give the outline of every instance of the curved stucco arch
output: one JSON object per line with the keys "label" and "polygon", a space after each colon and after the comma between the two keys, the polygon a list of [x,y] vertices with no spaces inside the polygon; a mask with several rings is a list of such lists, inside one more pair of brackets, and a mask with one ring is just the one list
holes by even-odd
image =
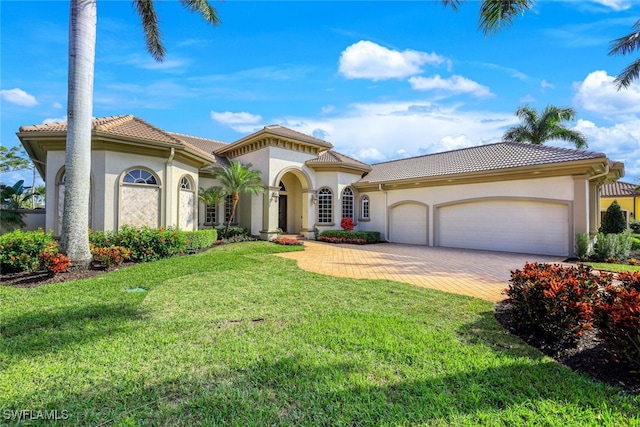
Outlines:
{"label": "curved stucco arch", "polygon": [[311,189],[312,185],[312,181],[310,176],[303,170],[299,168],[293,166],[282,169],[276,176],[271,185],[275,187],[279,187],[282,179],[286,174],[290,173],[297,177],[300,181],[303,190]]}

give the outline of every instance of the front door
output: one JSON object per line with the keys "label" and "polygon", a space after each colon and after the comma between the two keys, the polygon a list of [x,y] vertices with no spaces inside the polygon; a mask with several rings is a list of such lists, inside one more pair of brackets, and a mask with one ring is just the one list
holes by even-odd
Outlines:
{"label": "front door", "polygon": [[279,195],[278,222],[278,226],[283,232],[287,232],[287,195]]}

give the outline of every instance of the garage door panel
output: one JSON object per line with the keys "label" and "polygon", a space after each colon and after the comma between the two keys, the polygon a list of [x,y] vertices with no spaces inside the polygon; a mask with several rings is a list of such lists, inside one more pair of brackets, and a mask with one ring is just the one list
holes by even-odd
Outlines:
{"label": "garage door panel", "polygon": [[437,226],[437,244],[441,246],[555,255],[568,256],[569,238],[569,208],[566,204],[546,202],[505,200],[494,200],[463,203],[437,208],[438,221]]}
{"label": "garage door panel", "polygon": [[427,245],[427,214],[428,216],[427,206],[420,204],[410,203],[400,205],[390,208],[389,223],[389,241],[396,243],[418,244]]}

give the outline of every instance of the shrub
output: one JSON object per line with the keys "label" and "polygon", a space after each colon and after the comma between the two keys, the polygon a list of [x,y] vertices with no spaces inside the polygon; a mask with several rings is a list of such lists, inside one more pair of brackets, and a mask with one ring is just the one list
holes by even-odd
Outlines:
{"label": "shrub", "polygon": [[609,234],[613,234],[622,233],[626,228],[626,221],[623,213],[617,201],[618,200],[614,200],[611,205],[607,208],[600,227],[598,231],[601,233]]}
{"label": "shrub", "polygon": [[631,249],[635,251],[640,251],[640,237],[632,235],[630,238]]}
{"label": "shrub", "polygon": [[0,270],[3,272],[11,272],[30,271],[38,269],[40,265],[39,255],[52,247],[56,247],[56,243],[52,236],[52,232],[46,233],[42,229],[35,231],[25,232],[18,230],[0,236]]}
{"label": "shrub", "polygon": [[618,240],[616,234],[608,234],[598,233],[596,237],[596,241],[594,247],[594,257],[599,261],[603,261],[609,259],[617,259],[617,252]]}
{"label": "shrub", "polygon": [[119,265],[126,260],[131,258],[132,251],[122,246],[118,246],[112,245],[108,247],[98,247],[90,244],[90,249],[93,261],[107,267],[115,265]]}
{"label": "shrub", "polygon": [[186,251],[193,251],[207,248],[212,246],[216,243],[217,239],[218,233],[216,229],[205,229],[207,230],[202,230],[183,232],[186,238]]}
{"label": "shrub", "polygon": [[140,228],[136,228],[129,226],[124,226],[117,232],[95,232],[90,234],[90,243],[99,247],[108,247],[112,245],[121,246],[131,250],[131,260],[135,262],[147,262],[170,257],[184,252],[186,248],[186,238],[184,233],[174,229],[165,229],[161,228],[157,229],[146,227]]}
{"label": "shrub", "polygon": [[599,338],[601,338],[607,351],[618,361],[625,361],[640,368],[640,272],[632,273],[619,273],[618,278],[621,282],[620,286],[612,285],[607,286],[602,294],[601,302],[595,307],[595,315]]}
{"label": "shrub", "polygon": [[512,272],[509,288],[504,291],[513,307],[514,317],[525,330],[540,334],[554,341],[574,344],[584,332],[592,326],[594,302],[598,299],[598,289],[611,283],[612,275],[603,272],[598,276],[592,274],[589,267],[581,266],[577,268],[535,263],[526,263],[523,269]]}
{"label": "shrub", "polygon": [[631,233],[626,231],[617,235],[616,254],[616,258],[621,261],[625,261],[629,258],[632,246],[631,237]]}
{"label": "shrub", "polygon": [[344,217],[346,218],[342,218],[341,221],[340,225],[343,230],[352,231],[354,228],[354,224],[352,218],[348,217]]}
{"label": "shrub", "polygon": [[350,243],[363,244],[376,243],[380,242],[380,233],[371,231],[358,231],[336,230],[326,230],[322,232],[317,240],[333,243]]}
{"label": "shrub", "polygon": [[216,229],[219,237],[223,239],[230,239],[237,236],[248,236],[249,232],[247,228],[241,227],[230,227],[227,234],[226,232],[225,234],[225,228]]}
{"label": "shrub", "polygon": [[576,256],[581,259],[585,259],[589,257],[590,253],[590,237],[589,233],[579,233],[575,235],[576,241]]}
{"label": "shrub", "polygon": [[57,247],[53,247],[38,255],[39,260],[41,268],[47,271],[51,274],[56,274],[66,272],[71,264],[71,260],[63,254],[58,252]]}
{"label": "shrub", "polygon": [[281,245],[304,246],[304,242],[295,238],[287,237],[280,237],[272,240],[275,243]]}
{"label": "shrub", "polygon": [[629,225],[630,228],[633,233],[640,234],[640,221],[631,221]]}

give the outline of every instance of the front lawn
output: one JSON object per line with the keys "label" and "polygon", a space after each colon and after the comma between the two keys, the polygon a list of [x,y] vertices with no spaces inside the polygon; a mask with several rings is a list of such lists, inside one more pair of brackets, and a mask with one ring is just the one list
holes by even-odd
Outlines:
{"label": "front lawn", "polygon": [[631,273],[636,272],[640,272],[640,265],[618,264],[611,263],[587,262],[582,262],[580,263],[592,268],[596,270],[604,271],[616,273],[627,272]]}
{"label": "front lawn", "polygon": [[[6,417],[17,410],[53,411],[70,417],[58,424],[107,425],[394,425],[624,425],[640,423],[640,398],[574,373],[507,333],[495,320],[490,302],[391,282],[337,278],[301,271],[293,262],[269,254],[301,248],[254,242],[222,246],[201,254],[142,264],[85,280],[25,289],[0,286],[0,400],[5,422],[19,423]],[[134,288],[146,288],[147,292],[126,292]]]}

